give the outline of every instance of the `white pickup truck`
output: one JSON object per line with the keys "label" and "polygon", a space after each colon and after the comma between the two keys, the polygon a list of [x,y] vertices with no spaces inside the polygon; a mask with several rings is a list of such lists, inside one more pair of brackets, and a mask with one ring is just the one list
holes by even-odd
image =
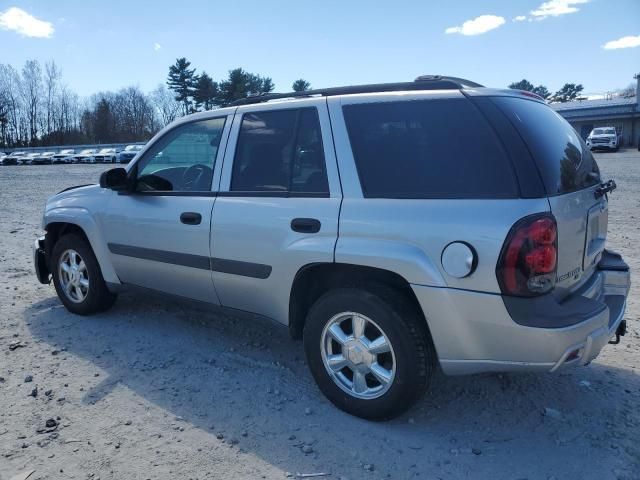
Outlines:
{"label": "white pickup truck", "polygon": [[614,127],[599,127],[593,129],[587,138],[586,141],[587,146],[592,150],[599,149],[604,149],[617,151],[621,142],[621,135],[619,135]]}

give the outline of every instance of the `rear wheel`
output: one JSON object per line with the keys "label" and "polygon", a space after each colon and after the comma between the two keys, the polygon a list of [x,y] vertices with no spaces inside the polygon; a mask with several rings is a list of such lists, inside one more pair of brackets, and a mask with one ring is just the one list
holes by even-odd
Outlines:
{"label": "rear wheel", "polygon": [[435,366],[435,352],[423,324],[424,320],[420,314],[402,294],[386,287],[365,290],[348,288],[332,290],[321,297],[310,309],[304,328],[305,353],[312,373],[322,392],[337,406],[348,413],[368,419],[384,419],[394,417],[407,409],[421,396],[427,385]]}
{"label": "rear wheel", "polygon": [[55,289],[60,299],[67,309],[73,313],[87,315],[103,311],[111,307],[116,299],[116,295],[109,291],[102,276],[98,262],[90,246],[84,238],[76,234],[69,234],[60,238],[54,247],[51,259],[51,268]]}

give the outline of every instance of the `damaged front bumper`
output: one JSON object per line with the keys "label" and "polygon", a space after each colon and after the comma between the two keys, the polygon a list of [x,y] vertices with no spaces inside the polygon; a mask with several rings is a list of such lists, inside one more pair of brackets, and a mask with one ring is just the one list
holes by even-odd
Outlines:
{"label": "damaged front bumper", "polygon": [[39,282],[43,284],[50,284],[51,274],[49,270],[45,246],[45,237],[43,236],[35,240],[33,247],[33,255],[35,272]]}

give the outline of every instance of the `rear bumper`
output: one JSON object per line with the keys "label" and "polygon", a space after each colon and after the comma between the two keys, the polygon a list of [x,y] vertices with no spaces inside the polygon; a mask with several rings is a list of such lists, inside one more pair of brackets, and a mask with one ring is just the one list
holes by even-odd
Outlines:
{"label": "rear bumper", "polygon": [[[567,365],[584,365],[593,360],[614,334],[623,320],[630,283],[629,269],[621,258],[609,252],[605,252],[598,271],[594,273],[588,284],[578,294],[581,307],[590,304],[591,312],[569,325],[558,328],[522,325],[514,321],[501,295],[411,285],[424,311],[444,373],[453,375],[491,371],[555,371]],[[552,311],[547,313],[550,319],[563,316]],[[589,310],[583,308],[582,313]]]}
{"label": "rear bumper", "polygon": [[39,282],[43,284],[50,284],[50,274],[49,269],[47,263],[47,259],[45,251],[45,238],[44,236],[35,240],[33,247],[33,255],[35,272]]}

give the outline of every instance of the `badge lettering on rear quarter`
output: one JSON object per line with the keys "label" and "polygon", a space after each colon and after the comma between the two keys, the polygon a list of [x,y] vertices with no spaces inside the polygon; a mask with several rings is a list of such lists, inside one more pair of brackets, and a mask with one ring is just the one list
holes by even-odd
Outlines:
{"label": "badge lettering on rear quarter", "polygon": [[571,277],[576,277],[578,276],[580,272],[580,268],[578,266],[577,268],[558,277],[558,282],[561,282]]}

